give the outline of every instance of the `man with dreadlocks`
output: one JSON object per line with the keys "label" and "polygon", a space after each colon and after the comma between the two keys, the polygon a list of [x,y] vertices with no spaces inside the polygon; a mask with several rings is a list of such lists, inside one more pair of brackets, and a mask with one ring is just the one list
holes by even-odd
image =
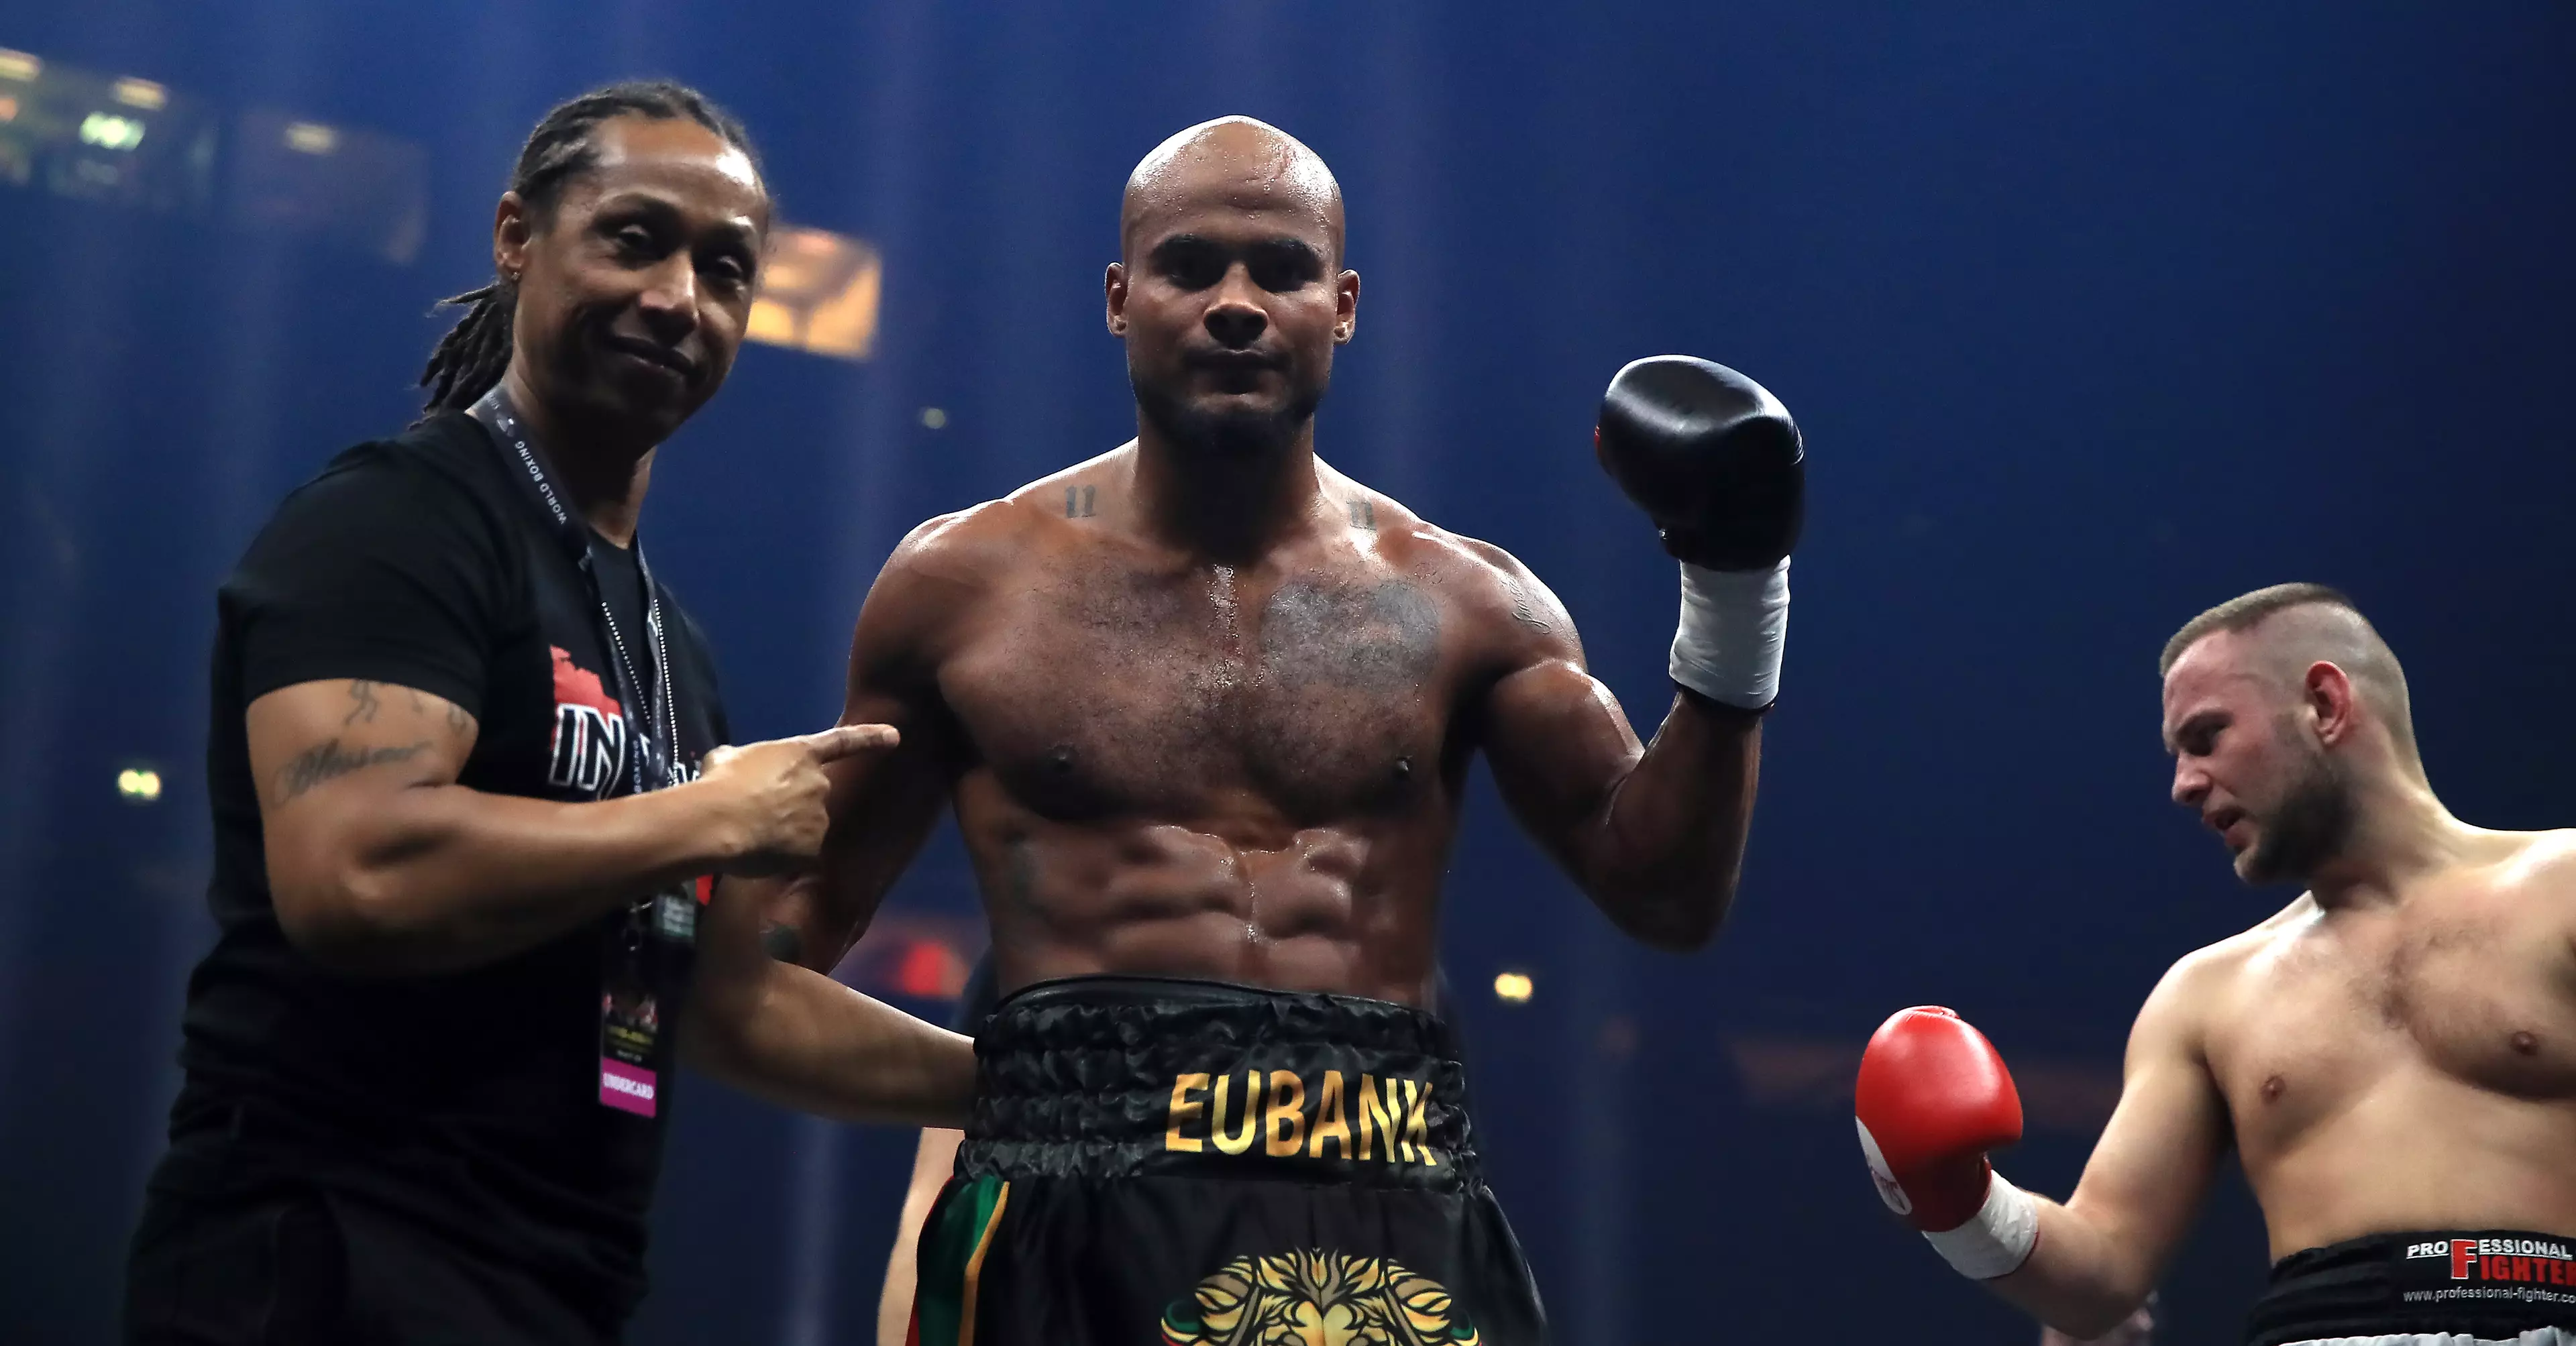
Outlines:
{"label": "man with dreadlocks", "polygon": [[847,1117],[956,1125],[972,1083],[970,1044],[762,952],[757,915],[713,875],[775,874],[811,861],[825,833],[826,764],[888,749],[895,731],[869,724],[731,749],[707,641],[645,563],[636,523],[657,447],[721,386],[743,335],[770,201],[739,125],[691,89],[651,83],[618,85],[556,107],[532,134],[495,216],[496,281],[458,299],[469,311],[429,362],[429,415],[401,436],[348,450],[282,505],[220,591],[209,767],[217,853],[210,897],[221,935],[191,980],[184,1023],[184,1083],[134,1246],[125,1301],[129,1342],[603,1342],[615,1340],[642,1292],[645,1219],[664,1131],[676,1034],[710,1072],[785,1103]]}

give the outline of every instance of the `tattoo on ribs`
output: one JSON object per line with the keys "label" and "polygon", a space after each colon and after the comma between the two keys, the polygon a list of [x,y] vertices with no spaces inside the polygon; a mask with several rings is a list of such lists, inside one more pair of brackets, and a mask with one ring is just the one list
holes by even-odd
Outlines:
{"label": "tattoo on ribs", "polygon": [[774,961],[801,965],[803,959],[803,940],[800,932],[792,926],[773,922],[764,926],[761,942],[766,953]]}
{"label": "tattoo on ribs", "polygon": [[352,680],[348,693],[354,704],[343,720],[344,727],[363,721],[369,723],[374,722],[379,706],[376,691],[377,683],[367,680]]}
{"label": "tattoo on ribs", "polygon": [[1034,892],[1038,875],[1033,845],[1026,837],[1016,837],[1005,844],[1005,894],[1014,908],[1023,912],[1034,911],[1036,907]]}
{"label": "tattoo on ribs", "polygon": [[278,804],[289,802],[325,782],[372,766],[407,760],[426,750],[430,745],[426,740],[402,747],[344,749],[336,737],[299,754],[278,772]]}

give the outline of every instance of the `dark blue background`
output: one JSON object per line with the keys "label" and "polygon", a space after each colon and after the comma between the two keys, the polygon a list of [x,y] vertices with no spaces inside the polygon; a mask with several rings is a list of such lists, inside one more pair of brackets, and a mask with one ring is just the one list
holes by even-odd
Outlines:
{"label": "dark blue background", "polygon": [[[832,717],[849,622],[878,562],[907,527],[1118,443],[1131,429],[1120,351],[1098,318],[1119,185],[1136,157],[1185,123],[1240,110],[1283,124],[1331,161],[1347,189],[1362,316],[1318,432],[1325,456],[1445,525],[1510,547],[1561,593],[1632,716],[1660,714],[1673,568],[1590,462],[1587,428],[1602,383],[1629,357],[1688,349],[1754,373],[1799,415],[1814,462],[1793,634],[1740,912],[1714,951],[1681,959],[1629,947],[1479,798],[1449,887],[1448,962],[1471,990],[1508,965],[1536,972],[1531,1005],[1469,1004],[1487,1147],[1566,1340],[2028,1341],[2028,1324],[1963,1284],[1875,1205],[1840,1101],[1749,1098],[1725,1044],[1750,1037],[1855,1044],[1892,1008],[1939,1000],[1976,1018],[2009,1055],[2113,1068],[2130,1014],[2172,957],[2259,919],[2288,895],[2236,888],[2215,845],[2164,800],[2152,658],[2169,630],[2210,602],[2281,579],[2321,579],[2356,593],[2408,663],[2433,782],[2466,819],[2515,828],[2576,822],[2567,730],[2570,301],[2576,301],[2576,11],[2562,4],[1711,5],[1201,4],[456,3],[9,1],[0,44],[242,105],[385,129],[429,148],[430,242],[407,268],[282,238],[0,189],[0,1234],[0,1338],[103,1342],[141,1174],[156,1152],[183,975],[205,941],[203,725],[212,586],[279,495],[339,447],[407,421],[434,300],[486,276],[490,206],[525,130],[558,97],[639,72],[695,81],[747,118],[790,217],[871,238],[887,258],[880,357],[863,366],[750,347],[725,394],[664,455],[647,519],[657,561],[717,637],[739,730],[766,737]],[[641,1343],[865,1341],[910,1137],[800,1122],[703,1086],[681,1102]],[[2172,1341],[2223,1341],[2261,1280],[2260,1221],[2231,1175],[2167,1284]],[[2025,1185],[2063,1195],[2092,1137],[2040,1134],[2005,1165]],[[967,872],[943,840],[894,899],[912,910],[967,910]],[[110,782],[132,760],[159,763],[172,789],[156,807],[122,805]]]}

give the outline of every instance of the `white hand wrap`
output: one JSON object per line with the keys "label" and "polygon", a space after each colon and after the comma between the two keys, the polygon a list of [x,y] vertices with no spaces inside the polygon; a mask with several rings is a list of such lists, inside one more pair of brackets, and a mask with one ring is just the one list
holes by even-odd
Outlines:
{"label": "white hand wrap", "polygon": [[2038,1236],[2036,1200],[1997,1173],[1991,1173],[1986,1199],[1977,1214],[1959,1227],[1947,1231],[1925,1232],[1923,1236],[1952,1267],[1970,1279],[1989,1280],[2017,1270],[2030,1255]]}
{"label": "white hand wrap", "polygon": [[1783,655],[1789,595],[1787,581],[1789,560],[1785,557],[1772,570],[1724,571],[1681,563],[1681,613],[1669,663],[1671,680],[1714,700],[1751,711],[1766,708],[1775,700]]}

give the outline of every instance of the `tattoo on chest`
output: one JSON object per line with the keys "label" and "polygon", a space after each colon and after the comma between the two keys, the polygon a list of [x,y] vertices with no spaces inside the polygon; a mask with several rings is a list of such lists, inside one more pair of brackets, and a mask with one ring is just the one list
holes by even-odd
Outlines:
{"label": "tattoo on chest", "polygon": [[1332,687],[1382,693],[1413,689],[1427,680],[1437,662],[1440,618],[1436,604],[1411,583],[1393,579],[1369,587],[1330,587],[1300,580],[1281,586],[1264,605],[1260,647],[1265,671],[1283,688]]}
{"label": "tattoo on chest", "polygon": [[1351,501],[1349,506],[1351,527],[1375,532],[1373,501],[1362,499]]}
{"label": "tattoo on chest", "polygon": [[1065,493],[1065,517],[1069,519],[1095,517],[1097,488],[1093,485],[1066,486]]}
{"label": "tattoo on chest", "polygon": [[[1443,651],[1443,614],[1434,592],[1375,570],[1355,575],[1295,574],[1274,591],[1237,596],[1239,577],[1197,573],[1145,576],[1095,573],[1065,576],[1015,618],[1013,656],[961,685],[967,730],[1019,799],[1050,818],[1091,817],[1097,810],[1163,807],[1213,786],[1256,789],[1291,812],[1318,817],[1390,805],[1421,785],[1448,712],[1435,698]],[[997,904],[1011,904],[1035,887],[1008,847],[1000,847],[984,877]]]}

